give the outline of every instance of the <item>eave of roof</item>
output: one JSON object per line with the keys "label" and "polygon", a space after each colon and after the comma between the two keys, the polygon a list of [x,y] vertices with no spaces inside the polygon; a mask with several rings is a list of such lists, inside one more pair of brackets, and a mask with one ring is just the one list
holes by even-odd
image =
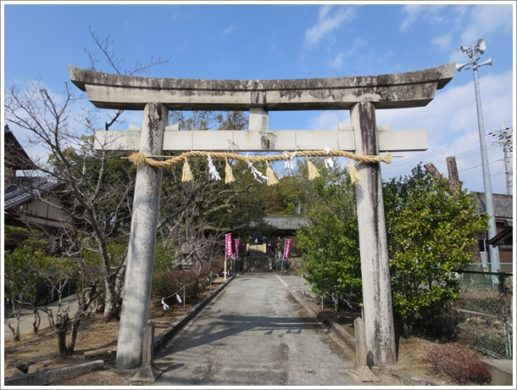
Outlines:
{"label": "eave of roof", "polygon": [[[9,192],[4,194],[4,210],[8,210],[20,205],[28,202],[38,196],[38,191],[43,193],[47,193],[57,188],[61,183],[46,180],[33,186],[35,187],[30,188],[19,186],[15,189]],[[12,187],[12,185],[8,187]]]}

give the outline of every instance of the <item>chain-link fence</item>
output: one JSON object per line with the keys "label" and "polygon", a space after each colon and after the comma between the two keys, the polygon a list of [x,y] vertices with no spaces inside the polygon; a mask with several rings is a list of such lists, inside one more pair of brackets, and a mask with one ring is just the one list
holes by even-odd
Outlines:
{"label": "chain-link fence", "polygon": [[513,290],[513,274],[505,272],[496,273],[484,272],[475,265],[458,273],[461,283],[460,299],[456,302],[454,308],[459,317],[458,336],[460,340],[489,355],[499,358],[511,359],[513,355],[512,346],[513,329],[512,324],[513,308],[512,304]]}

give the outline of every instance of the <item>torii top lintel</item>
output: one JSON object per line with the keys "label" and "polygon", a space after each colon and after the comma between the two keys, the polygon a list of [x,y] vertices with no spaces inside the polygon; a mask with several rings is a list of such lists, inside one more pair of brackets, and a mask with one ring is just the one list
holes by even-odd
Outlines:
{"label": "torii top lintel", "polygon": [[411,72],[373,76],[362,76],[335,78],[296,79],[274,80],[216,80],[153,78],[116,75],[96,72],[69,66],[69,74],[72,82],[82,90],[87,92],[89,100],[97,107],[106,108],[142,110],[147,103],[162,103],[172,110],[248,110],[252,107],[261,107],[267,111],[277,110],[346,109],[361,101],[370,101],[378,108],[399,108],[425,106],[433,99],[435,90],[443,88],[453,77],[455,70],[455,62],[432,68]]}

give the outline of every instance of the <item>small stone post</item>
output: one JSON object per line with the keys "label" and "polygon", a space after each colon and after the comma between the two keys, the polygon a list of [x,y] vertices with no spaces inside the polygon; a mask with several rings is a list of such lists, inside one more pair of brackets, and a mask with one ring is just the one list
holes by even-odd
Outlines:
{"label": "small stone post", "polygon": [[161,373],[162,371],[155,368],[153,364],[154,352],[154,325],[151,320],[148,320],[143,332],[143,344],[142,361],[141,366],[139,370],[131,380],[133,382],[154,382]]}
{"label": "small stone post", "polygon": [[[382,366],[396,363],[396,354],[391,290],[387,244],[387,239],[381,178],[380,164],[358,164],[359,180],[356,186],[356,191],[359,234],[364,311],[365,333],[367,352],[373,355],[375,365]],[[375,108],[372,102],[361,102],[354,105],[351,110],[351,119],[356,145],[356,153],[364,155],[378,155],[378,132],[376,127]]]}
{"label": "small stone post", "polygon": [[355,341],[356,363],[357,368],[361,366],[366,366],[367,362],[367,356],[365,338],[365,332],[364,323],[361,317],[354,320],[354,335]]}
{"label": "small stone post", "polygon": [[[128,255],[118,341],[116,364],[117,368],[126,369],[140,365],[142,357],[143,330],[148,319],[151,289],[151,281],[155,249],[156,229],[158,217],[161,178],[162,174],[161,170],[145,165],[137,167],[131,228],[129,240]],[[159,155],[162,151],[164,131],[167,122],[168,112],[166,107],[157,103],[148,103],[144,110],[144,117],[140,141],[140,152],[151,155]]]}

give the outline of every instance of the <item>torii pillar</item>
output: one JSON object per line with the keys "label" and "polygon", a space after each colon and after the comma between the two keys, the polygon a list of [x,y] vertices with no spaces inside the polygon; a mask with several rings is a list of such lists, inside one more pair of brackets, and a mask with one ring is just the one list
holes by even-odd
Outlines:
{"label": "torii pillar", "polygon": [[[101,73],[69,67],[70,79],[81,89],[87,92],[89,100],[98,108],[144,110],[144,122],[142,131],[124,132],[96,132],[97,149],[138,150],[151,154],[160,154],[163,140],[163,150],[227,150],[233,145],[240,151],[270,151],[321,150],[327,147],[371,155],[387,151],[413,151],[426,149],[425,133],[378,131],[375,120],[375,110],[424,106],[432,100],[436,89],[443,88],[453,77],[456,68],[454,63],[418,71],[387,75],[318,79],[284,80],[217,80],[163,79],[123,76]],[[395,343],[386,231],[380,169],[379,164],[358,164],[360,180],[356,188],[367,352],[372,356],[375,365],[381,366],[396,362]],[[125,290],[117,350],[117,368],[131,368],[141,364],[143,329],[148,316],[159,198],[160,173],[149,167],[139,167],[138,171],[131,228]],[[262,142],[263,131],[267,124],[267,112],[277,110],[319,110],[324,109],[351,110],[352,128],[342,131],[306,131],[288,130],[275,132],[272,142]],[[250,131],[224,131],[224,138],[216,131],[164,131],[167,119],[167,110],[250,110]]]}
{"label": "torii pillar", "polygon": [[[134,367],[141,363],[143,343],[143,331],[149,315],[153,265],[160,198],[162,170],[145,165],[137,167],[129,243],[121,315],[124,320],[120,324],[117,348],[117,367]],[[141,134],[139,151],[151,155],[160,155],[162,152],[164,133],[168,118],[168,110],[164,105],[157,103],[147,103],[144,109],[144,116]]]}
{"label": "torii pillar", "polygon": [[[396,364],[396,351],[388,254],[386,229],[380,164],[358,164],[357,169],[360,177],[356,185],[356,204],[358,216],[359,241],[360,249],[364,318],[367,353],[371,352],[375,364]],[[363,155],[378,155],[378,133],[376,123],[374,104],[370,102],[359,102],[351,108],[351,120],[355,138],[356,148],[356,153]]]}

